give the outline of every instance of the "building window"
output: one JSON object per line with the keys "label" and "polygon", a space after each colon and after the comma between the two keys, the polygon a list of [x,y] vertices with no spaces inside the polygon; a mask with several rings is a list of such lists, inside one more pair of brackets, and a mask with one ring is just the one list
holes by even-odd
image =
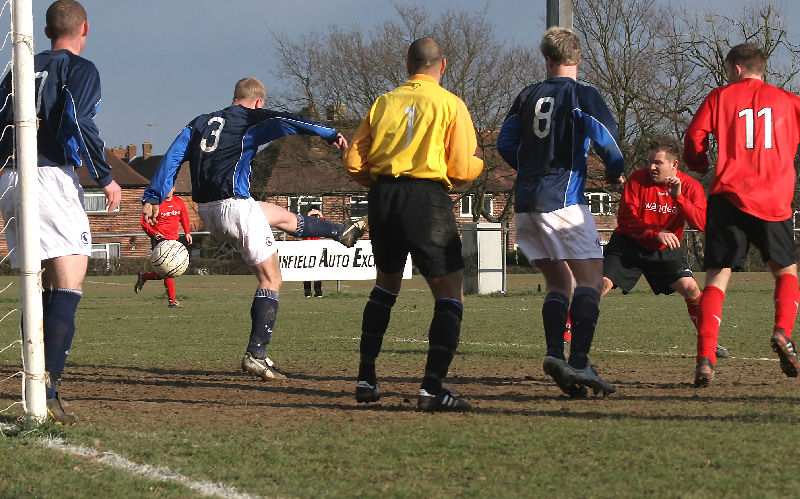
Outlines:
{"label": "building window", "polygon": [[91,257],[92,258],[109,260],[112,259],[119,259],[121,256],[121,243],[104,243],[102,244],[92,244]]}
{"label": "building window", "polygon": [[[84,192],[84,205],[86,213],[97,213],[106,212],[106,198],[104,192]],[[120,212],[120,206],[119,206],[112,212]]]}
{"label": "building window", "polygon": [[314,208],[322,210],[322,196],[290,196],[288,199],[288,211],[295,213],[307,214],[309,210]]}
{"label": "building window", "polygon": [[592,215],[608,215],[613,214],[611,208],[611,195],[607,193],[587,193],[586,195],[590,211]]}
{"label": "building window", "polygon": [[[471,194],[462,197],[460,201],[460,207],[459,216],[463,218],[472,218],[472,208],[475,201],[475,195]],[[484,209],[489,215],[493,215],[493,196],[489,194],[484,194],[483,199]]]}
{"label": "building window", "polygon": [[368,211],[368,201],[367,196],[350,196],[350,216],[351,220],[356,220],[361,218],[367,215]]}

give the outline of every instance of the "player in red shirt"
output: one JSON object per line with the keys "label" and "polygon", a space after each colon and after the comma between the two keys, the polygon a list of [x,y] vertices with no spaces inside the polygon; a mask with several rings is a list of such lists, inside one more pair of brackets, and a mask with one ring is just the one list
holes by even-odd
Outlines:
{"label": "player in red shirt", "polygon": [[[633,288],[643,273],[654,293],[668,295],[677,291],[684,297],[691,322],[697,327],[697,311],[702,293],[693,276],[680,243],[686,222],[696,230],[705,230],[706,204],[705,192],[697,180],[678,170],[681,146],[677,140],[667,137],[654,137],[649,144],[648,167],[637,170],[630,175],[619,204],[618,224],[604,252],[602,297],[618,286],[625,295]],[[729,357],[727,350],[717,344],[716,355],[721,358]]]}
{"label": "player in red shirt", "polygon": [[[151,239],[153,247],[163,239],[178,240],[178,231],[179,225],[183,227],[188,245],[192,243],[192,237],[190,233],[190,224],[187,210],[184,202],[178,197],[173,196],[174,192],[174,186],[159,206],[157,220],[155,225],[151,225],[142,214],[141,226]],[[138,294],[147,280],[163,280],[168,296],[168,307],[173,308],[182,306],[176,297],[174,278],[163,278],[153,271],[144,273],[139,271],[134,290]]]}
{"label": "player in red shirt", "polygon": [[705,173],[710,165],[707,156],[709,134],[713,134],[718,144],[718,161],[708,200],[705,253],[706,281],[700,304],[697,363],[695,373],[695,387],[707,386],[713,377],[715,368],[715,347],[721,321],[723,301],[732,270],[741,268],[751,243],[757,247],[776,279],[774,295],[775,318],[770,345],[779,356],[782,371],[788,376],[797,377],[800,365],[791,336],[800,298],[797,274],[797,258],[793,239],[792,206],[795,182],[794,160],[800,138],[800,98],[796,95],[765,83],[762,78],[766,67],[766,56],[760,47],[750,44],[741,44],[731,49],[726,56],[725,65],[729,84],[713,90],[701,105],[686,132],[684,156],[688,168]]}

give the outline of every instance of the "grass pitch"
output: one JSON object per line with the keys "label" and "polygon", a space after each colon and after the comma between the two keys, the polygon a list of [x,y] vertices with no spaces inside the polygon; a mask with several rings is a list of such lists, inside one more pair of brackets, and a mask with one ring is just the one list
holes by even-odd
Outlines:
{"label": "grass pitch", "polygon": [[[0,462],[1,496],[193,497],[201,493],[186,483],[208,482],[235,493],[266,497],[419,496],[526,497],[559,495],[597,497],[654,495],[659,497],[792,496],[800,484],[793,465],[800,417],[800,380],[785,378],[768,344],[772,319],[772,279],[767,273],[735,274],[726,299],[720,341],[734,356],[718,362],[718,375],[707,390],[693,388],[695,335],[680,296],[652,296],[643,281],[628,297],[616,290],[603,300],[591,361],[619,390],[608,398],[567,399],[542,372],[541,275],[510,275],[508,296],[467,296],[460,348],[446,384],[462,392],[476,410],[468,414],[426,414],[415,411],[415,395],[424,365],[432,301],[422,278],[405,281],[377,365],[384,397],[376,404],[356,405],[353,396],[357,367],[360,318],[371,283],[344,283],[340,293],[327,281],[323,299],[304,299],[301,283],[285,283],[280,298],[280,311],[269,355],[291,379],[269,383],[246,376],[238,370],[249,332],[249,308],[255,281],[251,276],[185,276],[176,281],[183,309],[168,309],[160,282],[148,282],[141,295],[133,295],[133,277],[89,277],[78,313],[78,331],[65,373],[62,393],[82,420],[76,427],[47,426],[27,433],[5,427]],[[111,467],[98,457],[110,451],[128,461],[181,475],[183,482]],[[42,438],[53,435],[96,454],[82,457],[44,447]],[[0,383],[0,409],[19,399],[19,377]],[[0,354],[3,378],[20,369],[18,348]],[[0,322],[0,343],[9,344],[18,336],[15,318]],[[0,416],[0,422],[11,425],[20,413],[17,405]],[[0,308],[13,309],[15,299],[2,299]],[[13,285],[4,296],[16,296]]]}

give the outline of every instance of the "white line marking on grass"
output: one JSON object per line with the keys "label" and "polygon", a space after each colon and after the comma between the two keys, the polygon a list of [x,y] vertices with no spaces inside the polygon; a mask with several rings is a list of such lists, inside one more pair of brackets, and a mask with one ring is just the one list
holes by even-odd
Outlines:
{"label": "white line marking on grass", "polygon": [[109,466],[157,481],[172,482],[179,483],[205,496],[218,497],[229,499],[254,499],[258,497],[239,492],[235,488],[228,486],[207,481],[196,481],[172,471],[167,468],[135,463],[120,456],[112,451],[99,451],[86,447],[70,444],[59,438],[48,438],[40,440],[44,446],[69,454],[90,459]]}

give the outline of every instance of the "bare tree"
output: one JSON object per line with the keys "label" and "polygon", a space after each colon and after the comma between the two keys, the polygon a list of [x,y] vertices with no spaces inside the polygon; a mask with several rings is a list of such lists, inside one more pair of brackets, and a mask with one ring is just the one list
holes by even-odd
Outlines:
{"label": "bare tree", "polygon": [[[478,147],[485,161],[485,170],[463,195],[475,196],[473,215],[476,220],[480,215],[489,182],[497,178],[499,169],[507,169],[495,149],[496,134],[514,97],[525,86],[543,75],[543,64],[535,47],[515,46],[498,39],[493,25],[487,21],[486,8],[474,11],[454,9],[434,17],[425,7],[395,4],[397,19],[387,21],[369,31],[358,28],[345,29],[335,26],[319,36],[303,35],[295,39],[273,33],[280,65],[275,74],[290,83],[291,94],[284,99],[289,106],[317,109],[334,105],[346,111],[346,117],[356,122],[363,118],[378,96],[400,85],[407,80],[404,58],[409,42],[423,36],[431,36],[441,43],[449,64],[441,82],[443,86],[463,99],[470,110],[478,135]],[[505,222],[510,215],[508,208],[498,218]]]}

